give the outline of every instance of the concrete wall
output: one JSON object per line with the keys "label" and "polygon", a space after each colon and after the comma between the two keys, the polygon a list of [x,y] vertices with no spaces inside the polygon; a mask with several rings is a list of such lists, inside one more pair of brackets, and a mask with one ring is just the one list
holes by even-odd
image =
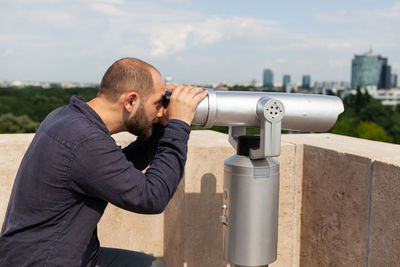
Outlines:
{"label": "concrete wall", "polygon": [[[280,163],[280,189],[278,259],[272,266],[400,266],[400,258],[400,189],[400,146],[328,134],[303,134],[299,135],[283,135],[281,155],[278,159]],[[188,157],[184,178],[165,212],[159,215],[143,215],[131,213],[109,205],[99,225],[99,235],[102,246],[117,247],[145,252],[162,258],[168,267],[180,267],[227,266],[223,259],[222,238],[222,228],[219,218],[221,212],[223,184],[223,161],[234,153],[224,134],[208,131],[193,131],[190,139]],[[34,135],[28,134],[0,135],[0,223],[3,220],[14,178],[23,155]],[[135,138],[125,132],[114,136],[117,142],[123,147]]]}
{"label": "concrete wall", "polygon": [[328,134],[311,135],[285,135],[284,141],[304,146],[302,187],[300,255],[299,266],[400,266],[400,153],[400,146],[384,143]]}

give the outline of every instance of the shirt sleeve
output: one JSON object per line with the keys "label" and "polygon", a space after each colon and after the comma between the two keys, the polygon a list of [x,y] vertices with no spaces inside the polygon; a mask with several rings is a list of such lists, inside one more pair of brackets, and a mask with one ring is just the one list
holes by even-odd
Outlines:
{"label": "shirt sleeve", "polygon": [[153,132],[150,138],[146,140],[139,138],[126,147],[121,150],[125,155],[128,160],[132,162],[137,169],[142,170],[146,168],[153,160],[157,151],[160,139],[164,135],[165,127],[158,123],[153,125]]}
{"label": "shirt sleeve", "polygon": [[183,121],[175,120],[169,120],[163,136],[159,141],[157,152],[151,165],[144,174],[139,170],[134,167],[132,163],[128,161],[121,149],[116,145],[112,138],[101,137],[88,140],[75,149],[75,156],[71,168],[72,188],[79,193],[88,195],[88,196],[105,200],[119,207],[130,211],[147,214],[161,213],[163,211],[175,192],[178,185],[183,175],[187,152],[187,143],[190,132],[190,126]]}

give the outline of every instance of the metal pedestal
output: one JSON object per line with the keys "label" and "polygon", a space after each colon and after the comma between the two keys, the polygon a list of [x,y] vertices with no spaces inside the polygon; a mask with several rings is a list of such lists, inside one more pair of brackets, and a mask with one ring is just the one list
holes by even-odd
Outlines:
{"label": "metal pedestal", "polygon": [[279,163],[273,158],[252,159],[248,156],[250,147],[256,147],[259,142],[259,136],[240,136],[238,142],[238,154],[231,157],[225,161],[224,172],[224,187],[223,214],[220,219],[223,223],[224,245],[224,251],[225,259],[235,266],[265,266],[275,261],[277,257],[278,208],[279,200]]}

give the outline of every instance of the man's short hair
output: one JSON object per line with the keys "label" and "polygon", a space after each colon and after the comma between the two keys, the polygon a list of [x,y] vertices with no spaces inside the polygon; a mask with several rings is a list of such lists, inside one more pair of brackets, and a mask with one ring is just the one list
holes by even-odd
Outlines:
{"label": "man's short hair", "polygon": [[113,63],[108,69],[104,75],[100,84],[99,93],[104,95],[115,102],[123,93],[130,91],[138,92],[141,97],[146,100],[148,95],[153,91],[154,82],[153,81],[152,70],[159,74],[158,70],[151,65],[136,58],[128,57],[127,58],[123,58]]}

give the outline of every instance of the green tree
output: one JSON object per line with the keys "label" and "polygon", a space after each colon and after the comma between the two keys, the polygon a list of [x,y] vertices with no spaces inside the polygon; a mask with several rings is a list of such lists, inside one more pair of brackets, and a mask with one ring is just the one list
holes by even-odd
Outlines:
{"label": "green tree", "polygon": [[[378,100],[372,98],[368,93],[368,91],[363,92],[358,88],[356,94],[347,96],[343,101],[345,109],[331,131],[333,133],[369,139],[395,143],[400,144],[400,113],[396,110],[384,105]],[[369,129],[371,132],[367,133]]]}
{"label": "green tree", "polygon": [[98,91],[97,87],[82,88],[64,89],[56,87],[50,89],[38,88],[37,87],[15,88],[7,87],[9,88],[0,88],[0,114],[12,113],[17,116],[26,115],[34,121],[40,122],[53,110],[61,106],[68,104],[71,96],[75,94],[80,96],[87,100],[90,100],[95,97]]}
{"label": "green tree", "polygon": [[356,128],[359,122],[359,121],[356,117],[348,116],[341,116],[334,126],[331,131],[332,133],[344,135],[348,136],[352,136],[356,137],[357,135]]}
{"label": "green tree", "polygon": [[359,116],[360,120],[365,121],[371,121],[376,123],[376,124],[381,126],[387,131],[390,129],[393,124],[392,116],[393,116],[395,111],[389,107],[382,105],[381,102],[377,101],[378,100],[373,100],[363,107],[359,113]]}
{"label": "green tree", "polygon": [[27,115],[16,116],[10,113],[6,113],[8,114],[4,114],[0,115],[0,133],[35,133],[40,123],[32,121]]}
{"label": "green tree", "polygon": [[349,98],[346,102],[353,108],[356,114],[359,114],[364,107],[370,102],[371,98],[371,97],[366,89],[364,93],[362,93],[360,87],[357,87],[356,94],[356,95],[352,96],[354,95],[349,96]]}
{"label": "green tree", "polygon": [[393,137],[389,136],[384,129],[380,126],[373,122],[367,121],[361,121],[357,127],[356,128],[356,132],[358,137],[371,140],[387,142],[393,142]]}

